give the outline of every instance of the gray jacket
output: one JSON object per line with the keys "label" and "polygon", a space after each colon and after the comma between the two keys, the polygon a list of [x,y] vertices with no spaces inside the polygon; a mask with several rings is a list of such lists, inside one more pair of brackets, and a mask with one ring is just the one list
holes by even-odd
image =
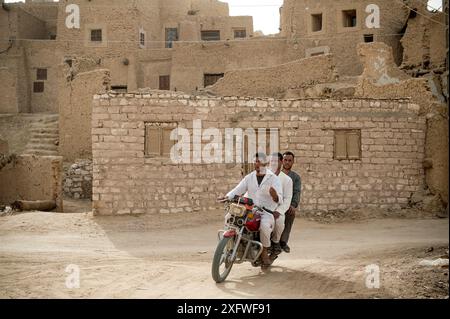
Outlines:
{"label": "gray jacket", "polygon": [[294,171],[290,171],[288,174],[288,176],[292,179],[293,183],[293,194],[291,204],[292,207],[297,208],[299,206],[301,198],[301,177],[296,173]]}

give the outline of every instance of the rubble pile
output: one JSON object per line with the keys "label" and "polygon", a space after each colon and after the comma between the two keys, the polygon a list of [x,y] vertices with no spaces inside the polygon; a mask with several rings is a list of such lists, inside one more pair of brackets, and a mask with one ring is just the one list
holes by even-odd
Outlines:
{"label": "rubble pile", "polygon": [[74,163],[69,166],[65,167],[64,188],[64,194],[70,198],[77,199],[92,199],[92,160],[78,160]]}

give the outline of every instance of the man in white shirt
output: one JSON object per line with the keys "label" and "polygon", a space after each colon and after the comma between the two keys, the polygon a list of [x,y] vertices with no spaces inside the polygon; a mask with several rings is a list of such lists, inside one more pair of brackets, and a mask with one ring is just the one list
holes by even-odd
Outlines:
{"label": "man in white shirt", "polygon": [[293,194],[293,182],[291,178],[286,174],[282,172],[283,160],[283,155],[280,153],[274,153],[270,158],[270,168],[279,178],[282,186],[283,198],[282,202],[280,202],[275,210],[274,216],[275,220],[275,225],[272,237],[273,244],[272,247],[272,257],[279,255],[282,251],[280,244],[280,240],[284,230],[285,226],[285,214],[289,209]]}
{"label": "man in white shirt", "polygon": [[[267,162],[267,156],[263,153],[258,153],[255,155],[254,162],[255,170],[244,178],[235,188],[226,195],[226,198],[233,199],[236,195],[241,196],[247,193],[249,198],[251,198],[257,206],[268,209],[272,211],[276,210],[283,201],[282,186],[279,178],[273,172],[266,168]],[[263,251],[261,256],[262,260],[262,268],[266,268],[270,266],[272,262],[269,256],[268,251],[271,246],[271,236],[274,226],[274,216],[267,212],[261,212],[260,239],[263,246]]]}

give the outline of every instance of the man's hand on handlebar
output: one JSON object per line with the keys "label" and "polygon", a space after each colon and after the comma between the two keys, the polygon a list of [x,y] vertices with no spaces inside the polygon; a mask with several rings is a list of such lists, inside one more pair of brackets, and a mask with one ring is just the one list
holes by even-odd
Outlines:
{"label": "man's hand on handlebar", "polygon": [[218,197],[217,200],[217,202],[221,203],[225,203],[225,202],[229,201],[228,197],[224,196],[220,197]]}

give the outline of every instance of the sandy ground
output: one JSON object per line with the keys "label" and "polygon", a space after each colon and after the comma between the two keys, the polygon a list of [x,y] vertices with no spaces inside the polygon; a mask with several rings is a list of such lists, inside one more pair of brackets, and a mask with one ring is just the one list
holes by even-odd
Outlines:
{"label": "sandy ground", "polygon": [[[375,219],[328,224],[302,219],[296,221],[291,242],[292,254],[283,254],[269,271],[265,273],[247,263],[234,266],[228,280],[222,284],[214,283],[210,274],[211,260],[217,241],[217,232],[223,220],[222,214],[219,210],[206,217],[188,215],[124,217],[93,217],[89,212],[89,203],[85,202],[85,213],[54,214],[37,212],[0,217],[0,298],[448,298],[448,268],[418,266],[419,261],[425,258],[433,259],[447,253],[449,234],[448,219]],[[365,284],[366,279],[365,266],[376,263],[380,268],[380,289],[368,289]],[[80,287],[72,290],[66,287],[67,265],[77,265],[80,269]],[[66,211],[77,211],[70,203],[66,203]]]}

